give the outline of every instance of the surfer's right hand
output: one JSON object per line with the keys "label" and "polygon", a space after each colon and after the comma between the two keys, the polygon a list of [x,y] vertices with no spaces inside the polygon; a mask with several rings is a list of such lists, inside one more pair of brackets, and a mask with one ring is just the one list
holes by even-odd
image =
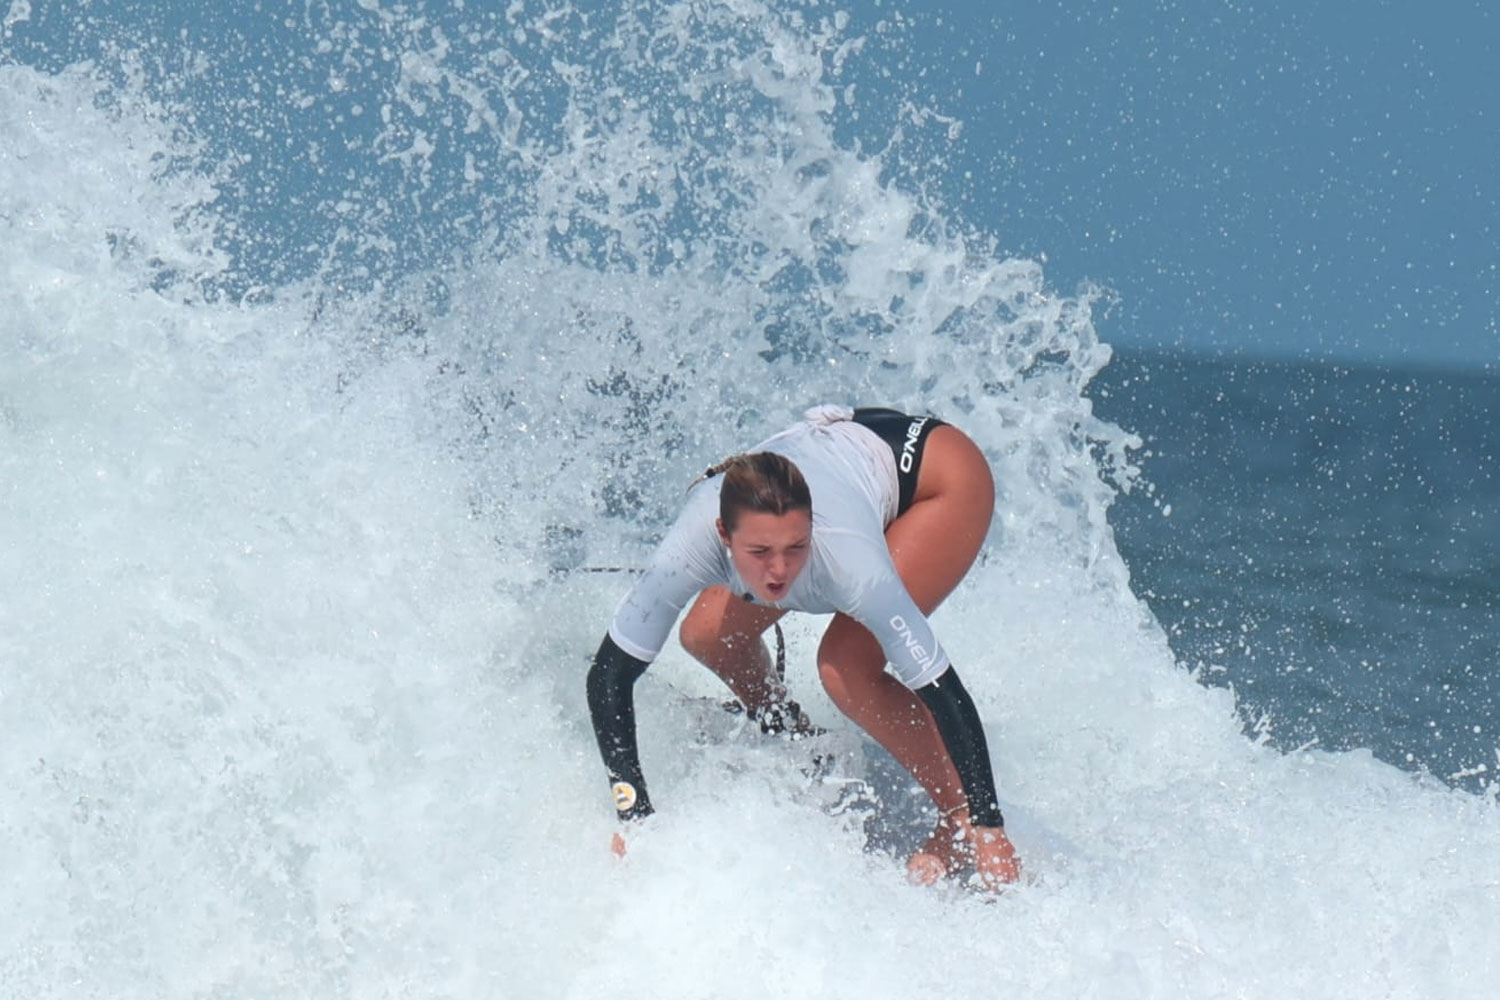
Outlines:
{"label": "surfer's right hand", "polygon": [[622,860],[626,858],[630,845],[627,840],[627,834],[638,846],[642,842],[641,838],[651,829],[651,822],[646,818],[622,820],[615,830],[611,835],[610,846],[611,853],[617,858]]}

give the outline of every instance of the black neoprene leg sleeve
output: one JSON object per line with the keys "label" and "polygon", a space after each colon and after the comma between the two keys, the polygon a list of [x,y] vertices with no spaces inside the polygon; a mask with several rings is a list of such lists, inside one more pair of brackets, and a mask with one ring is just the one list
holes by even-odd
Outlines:
{"label": "black neoprene leg sleeve", "polygon": [[622,651],[607,634],[597,652],[587,678],[587,698],[598,745],[607,770],[619,817],[623,819],[643,818],[653,812],[643,778],[639,756],[633,702],[633,686],[647,668],[648,664]]}
{"label": "black neoprene leg sleeve", "polygon": [[976,707],[952,666],[941,677],[915,691],[931,712],[960,778],[969,806],[971,824],[981,827],[1003,827],[985,735]]}

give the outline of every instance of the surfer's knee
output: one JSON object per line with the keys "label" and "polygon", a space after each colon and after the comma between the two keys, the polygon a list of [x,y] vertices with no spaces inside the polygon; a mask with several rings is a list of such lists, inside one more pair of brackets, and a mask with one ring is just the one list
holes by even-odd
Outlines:
{"label": "surfer's knee", "polygon": [[682,645],[686,652],[700,662],[707,663],[714,661],[722,654],[725,644],[719,633],[719,624],[706,615],[694,616],[690,615],[684,619],[679,630],[679,637]]}
{"label": "surfer's knee", "polygon": [[736,661],[741,657],[758,657],[763,647],[759,622],[747,622],[731,617],[721,603],[707,600],[694,607],[684,619],[679,629],[679,639],[684,649],[698,661],[713,669]]}
{"label": "surfer's knee", "polygon": [[842,707],[848,696],[847,680],[843,668],[839,665],[820,658],[818,665],[819,678],[825,691],[837,706]]}
{"label": "surfer's knee", "polygon": [[717,588],[709,588],[700,594],[682,618],[679,628],[679,638],[684,650],[700,662],[708,663],[720,654],[724,644],[721,636],[725,626],[725,603]]}
{"label": "surfer's knee", "polygon": [[873,676],[883,671],[884,657],[878,644],[868,632],[851,620],[845,622],[837,618],[825,635],[819,649],[818,658],[819,678],[826,692],[836,705],[843,709],[857,696],[857,692],[872,682]]}
{"label": "surfer's knee", "polygon": [[819,677],[825,691],[834,704],[847,715],[852,715],[864,700],[860,694],[869,681],[863,676],[866,672],[851,668],[847,663],[819,661]]}

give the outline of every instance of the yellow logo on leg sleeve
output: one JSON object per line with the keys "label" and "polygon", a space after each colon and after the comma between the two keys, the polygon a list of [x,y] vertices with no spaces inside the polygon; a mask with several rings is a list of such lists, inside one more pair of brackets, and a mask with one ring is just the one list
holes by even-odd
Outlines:
{"label": "yellow logo on leg sleeve", "polygon": [[613,784],[612,789],[617,811],[624,812],[632,808],[637,800],[637,792],[633,785],[624,781],[620,781]]}

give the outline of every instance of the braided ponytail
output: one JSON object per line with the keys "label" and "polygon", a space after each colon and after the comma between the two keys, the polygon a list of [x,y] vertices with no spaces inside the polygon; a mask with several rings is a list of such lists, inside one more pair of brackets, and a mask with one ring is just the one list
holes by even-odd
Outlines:
{"label": "braided ponytail", "polygon": [[745,457],[742,453],[730,457],[715,465],[709,467],[687,487],[688,492],[700,484],[724,472],[741,459]]}

